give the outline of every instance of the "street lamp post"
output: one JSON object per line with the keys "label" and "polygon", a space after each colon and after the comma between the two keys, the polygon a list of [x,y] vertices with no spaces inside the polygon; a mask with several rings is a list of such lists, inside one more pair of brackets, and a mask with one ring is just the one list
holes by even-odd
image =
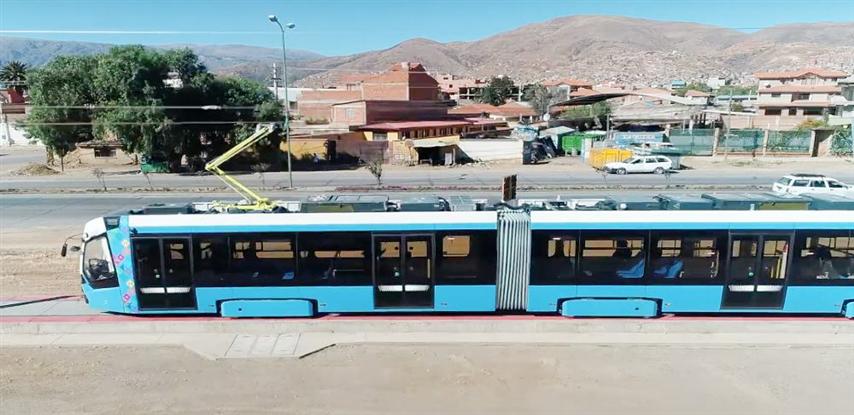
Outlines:
{"label": "street lamp post", "polygon": [[292,150],[290,138],[290,105],[288,95],[287,72],[286,50],[285,41],[285,28],[292,29],[295,27],[295,23],[289,23],[284,26],[281,24],[276,15],[269,15],[268,19],[279,27],[281,33],[283,68],[282,82],[284,89],[285,121],[285,136],[287,144],[288,155],[287,162],[289,181],[289,188],[294,189],[292,170]]}

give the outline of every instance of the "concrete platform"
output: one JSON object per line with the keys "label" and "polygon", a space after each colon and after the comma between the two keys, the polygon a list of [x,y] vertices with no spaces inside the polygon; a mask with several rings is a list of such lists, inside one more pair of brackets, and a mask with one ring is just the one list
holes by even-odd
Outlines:
{"label": "concrete platform", "polygon": [[838,317],[677,317],[667,316],[656,319],[575,319],[555,316],[515,315],[329,315],[317,318],[277,319],[230,319],[213,316],[136,316],[114,315],[94,312],[76,297],[41,301],[37,299],[8,300],[0,302],[0,347],[166,345],[181,346],[210,359],[253,358],[300,358],[340,344],[580,344],[610,345],[617,344],[678,345],[696,347],[743,347],[768,346],[791,347],[815,345],[854,348],[854,322]]}
{"label": "concrete platform", "polygon": [[657,319],[571,319],[558,316],[503,315],[351,316],[329,316],[307,319],[228,319],[217,317],[145,317],[96,314],[82,314],[74,301],[57,300],[52,303],[30,304],[5,309],[0,318],[0,347],[52,347],[137,345],[142,346],[181,346],[209,359],[256,358],[300,358],[341,344],[470,344],[479,345],[512,344],[675,345],[695,347],[754,347],[758,346],[791,347],[816,345],[849,348],[854,347],[854,322],[838,318],[668,317]]}

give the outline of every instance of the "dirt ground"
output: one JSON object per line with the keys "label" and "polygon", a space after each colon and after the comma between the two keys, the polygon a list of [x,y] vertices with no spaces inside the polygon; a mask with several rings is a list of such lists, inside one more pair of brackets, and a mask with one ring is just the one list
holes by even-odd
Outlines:
{"label": "dirt ground", "polygon": [[854,403],[850,388],[850,376],[854,371],[854,353],[842,349],[761,347],[739,348],[712,348],[677,346],[592,346],[374,345],[370,346],[339,346],[300,360],[241,359],[209,361],[180,348],[51,348],[29,349],[3,348],[0,352],[0,397],[4,413],[283,413],[304,414],[325,413],[450,414],[592,413],[719,414],[846,414]]}
{"label": "dirt ground", "polygon": [[52,246],[51,249],[10,249],[0,248],[0,298],[8,298],[35,295],[75,295],[80,294],[80,285],[77,254],[73,254],[69,257],[63,258],[58,255],[58,248]]}

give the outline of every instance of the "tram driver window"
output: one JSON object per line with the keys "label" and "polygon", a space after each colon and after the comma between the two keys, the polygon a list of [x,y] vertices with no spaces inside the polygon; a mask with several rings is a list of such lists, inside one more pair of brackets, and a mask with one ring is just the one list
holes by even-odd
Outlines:
{"label": "tram driver window", "polygon": [[593,235],[584,238],[583,242],[580,269],[580,274],[587,279],[599,280],[606,279],[629,281],[643,278],[645,269],[644,237],[633,235],[616,235],[608,237],[601,237]]}
{"label": "tram driver window", "polygon": [[371,241],[370,234],[364,233],[334,233],[300,233],[299,238],[300,250],[299,254],[300,272],[299,278],[312,284],[323,285],[371,285],[371,272],[370,259]]}
{"label": "tram driver window", "polygon": [[653,279],[662,281],[671,280],[705,280],[717,278],[720,265],[719,241],[717,237],[711,236],[684,237],[679,235],[661,235],[653,237],[653,247],[651,253],[651,275]]}
{"label": "tram driver window", "polygon": [[100,236],[85,243],[83,257],[83,273],[90,285],[94,288],[102,288],[117,285],[117,281],[115,269],[111,259],[107,239],[106,237]]}
{"label": "tram driver window", "polygon": [[545,231],[535,231],[532,235],[532,255],[531,280],[532,284],[568,284],[576,275],[577,239],[575,234],[562,232],[558,233]]}
{"label": "tram driver window", "polygon": [[824,282],[828,283],[839,282],[854,282],[854,237],[848,232],[823,231],[799,233],[795,244],[796,248],[793,269],[795,280],[805,282]]}

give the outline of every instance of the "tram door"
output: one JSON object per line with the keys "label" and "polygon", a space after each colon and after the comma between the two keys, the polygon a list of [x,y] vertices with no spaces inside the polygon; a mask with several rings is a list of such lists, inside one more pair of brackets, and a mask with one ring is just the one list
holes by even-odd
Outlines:
{"label": "tram door", "polygon": [[432,235],[396,235],[374,235],[373,242],[374,297],[375,307],[433,307],[434,240]]}
{"label": "tram door", "polygon": [[792,241],[792,233],[752,233],[750,234],[732,234],[730,240],[730,254],[726,284],[724,292],[723,307],[728,308],[782,308],[785,296],[786,277],[791,261],[790,249]]}
{"label": "tram door", "polygon": [[136,285],[140,308],[144,309],[161,308],[196,308],[196,303],[192,285],[192,278],[191,243],[189,238],[146,238],[142,239],[133,239]]}

